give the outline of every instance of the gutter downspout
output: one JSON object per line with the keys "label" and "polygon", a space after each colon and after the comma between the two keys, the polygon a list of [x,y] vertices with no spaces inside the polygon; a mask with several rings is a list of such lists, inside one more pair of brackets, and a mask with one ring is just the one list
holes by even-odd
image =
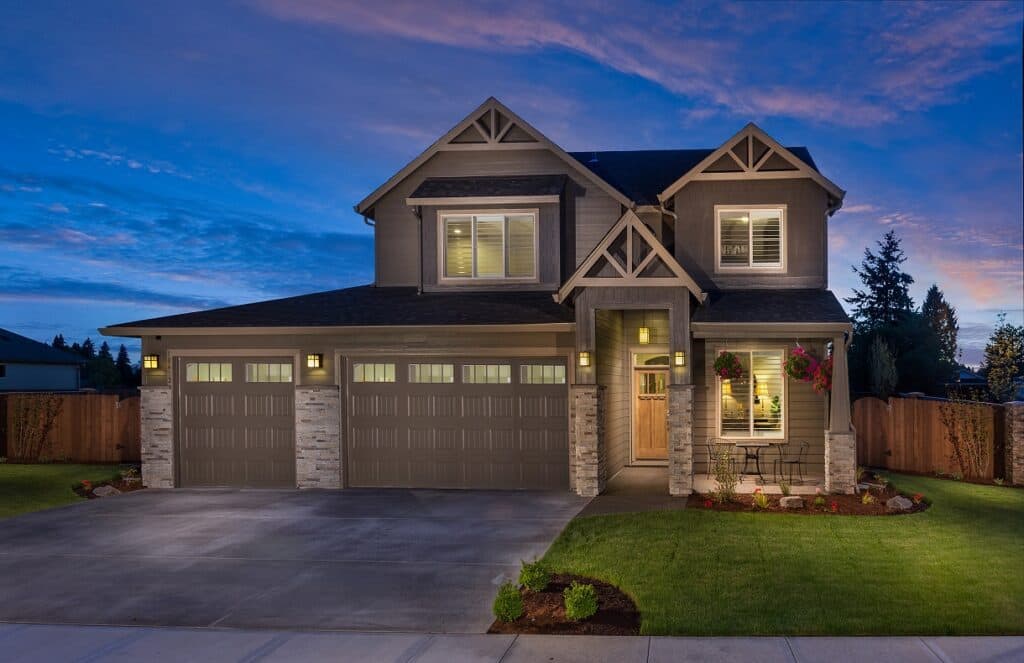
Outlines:
{"label": "gutter downspout", "polygon": [[423,226],[422,209],[420,206],[414,206],[412,210],[417,219],[417,230],[419,251],[418,266],[418,278],[417,295],[421,295],[423,291],[423,241],[422,230]]}

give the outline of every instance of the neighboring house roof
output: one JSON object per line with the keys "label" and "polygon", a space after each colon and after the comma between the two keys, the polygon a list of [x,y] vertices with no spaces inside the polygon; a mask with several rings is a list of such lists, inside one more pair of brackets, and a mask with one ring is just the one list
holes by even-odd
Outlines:
{"label": "neighboring house roof", "polygon": [[86,361],[81,357],[52,347],[48,345],[0,328],[0,362],[15,363],[56,364],[81,364]]}
{"label": "neighboring house roof", "polygon": [[[666,149],[650,150],[570,152],[572,156],[597,175],[617,188],[621,192],[639,205],[659,205],[659,194],[671,185],[684,174],[689,172],[719,148],[713,148],[699,149]],[[789,147],[788,150],[817,171],[817,167],[806,147]]]}
{"label": "neighboring house roof", "polygon": [[500,292],[418,293],[414,287],[387,287],[359,286],[350,288],[191,313],[167,316],[118,324],[101,330],[105,334],[116,334],[120,331],[166,328],[277,327],[325,327],[545,324],[574,322],[574,313],[569,309],[553,302],[549,292]]}
{"label": "neighboring house roof", "polygon": [[698,308],[692,315],[693,323],[850,323],[850,319],[832,292],[827,290],[811,289],[748,289],[716,291],[710,294],[704,306]]}
{"label": "neighboring house roof", "polygon": [[564,190],[568,179],[567,175],[528,175],[524,176],[438,177],[425,179],[410,196],[407,201],[410,204],[433,203],[444,200],[466,198],[536,199],[533,202],[544,202],[540,199],[549,197],[553,198],[552,202],[558,202],[558,198]]}

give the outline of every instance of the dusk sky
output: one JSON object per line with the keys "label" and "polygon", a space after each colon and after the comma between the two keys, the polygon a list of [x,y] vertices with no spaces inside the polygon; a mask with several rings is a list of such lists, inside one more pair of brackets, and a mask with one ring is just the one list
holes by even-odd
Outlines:
{"label": "dusk sky", "polygon": [[965,362],[975,363],[1000,310],[1018,324],[1024,315],[1022,182],[1022,3],[686,3],[544,2],[460,3],[255,0],[250,2],[4,2],[0,27],[0,326],[45,341],[59,331],[78,341],[104,324],[372,282],[372,233],[351,207],[489,96],[495,96],[566,150],[715,147],[752,120],[785,145],[807,145],[823,173],[848,192],[843,209],[830,220],[830,284],[842,298],[856,282],[849,266],[890,227],[903,236],[916,304],[935,281],[959,311]]}

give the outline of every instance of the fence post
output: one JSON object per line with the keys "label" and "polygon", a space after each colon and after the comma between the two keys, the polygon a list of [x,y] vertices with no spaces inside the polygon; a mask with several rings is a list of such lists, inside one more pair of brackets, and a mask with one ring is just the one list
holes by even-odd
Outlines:
{"label": "fence post", "polygon": [[1007,484],[1015,485],[1024,485],[1024,402],[1017,401],[1005,404],[1005,471]]}

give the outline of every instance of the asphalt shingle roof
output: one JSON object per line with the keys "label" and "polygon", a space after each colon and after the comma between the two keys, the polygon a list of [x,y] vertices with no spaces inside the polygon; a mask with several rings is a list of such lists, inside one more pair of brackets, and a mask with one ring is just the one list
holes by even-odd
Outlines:
{"label": "asphalt shingle roof", "polygon": [[[657,195],[678,179],[684,175],[718,148],[702,149],[639,150],[629,151],[592,151],[572,152],[570,155],[636,203],[643,205],[658,205]],[[813,169],[818,169],[806,147],[788,147],[787,149]]]}
{"label": "asphalt shingle roof", "polygon": [[692,322],[755,323],[761,322],[772,323],[801,322],[818,323],[849,323],[850,319],[833,293],[829,290],[811,289],[749,289],[745,290],[723,290],[710,293],[707,302],[696,310],[692,317]]}
{"label": "asphalt shingle roof", "polygon": [[81,357],[55,348],[4,329],[0,329],[0,362],[20,363],[55,364],[82,364],[85,360]]}
{"label": "asphalt shingle roof", "polygon": [[532,175],[526,176],[441,177],[425,179],[411,195],[410,198],[438,198],[560,195],[565,187],[567,177],[563,175]]}
{"label": "asphalt shingle roof", "polygon": [[185,328],[220,327],[363,326],[535,324],[574,322],[574,313],[568,308],[554,302],[550,292],[511,292],[417,293],[416,288],[360,286],[350,288],[197,312],[148,319],[118,324],[112,327]]}

